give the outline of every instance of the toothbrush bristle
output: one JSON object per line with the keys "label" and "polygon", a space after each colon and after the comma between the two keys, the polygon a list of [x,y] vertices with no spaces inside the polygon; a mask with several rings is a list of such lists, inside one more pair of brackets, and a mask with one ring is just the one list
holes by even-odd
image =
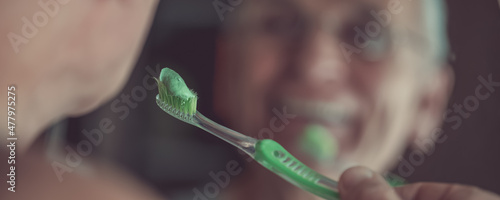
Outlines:
{"label": "toothbrush bristle", "polygon": [[162,100],[161,99],[160,95],[158,95],[156,101],[158,106],[164,111],[174,117],[179,119],[183,121],[189,122],[194,119],[193,118],[194,114],[189,114],[174,107],[166,103]]}

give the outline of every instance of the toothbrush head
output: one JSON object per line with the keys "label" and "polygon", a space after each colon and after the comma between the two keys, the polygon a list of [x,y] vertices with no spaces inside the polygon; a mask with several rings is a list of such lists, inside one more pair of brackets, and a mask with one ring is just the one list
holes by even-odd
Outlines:
{"label": "toothbrush head", "polygon": [[329,130],[322,125],[318,124],[308,124],[304,129],[303,134],[300,140],[299,144],[303,152],[307,154],[316,161],[321,163],[326,162],[330,162],[334,160],[337,155],[338,151],[338,145],[337,140],[329,131]]}
{"label": "toothbrush head", "polygon": [[157,103],[164,111],[173,116],[182,120],[188,120],[196,113],[197,101],[198,98],[196,93],[192,90],[189,89],[180,75],[171,69],[167,68],[163,68],[160,74],[159,81],[156,77],[155,80],[157,81],[159,93],[157,97]]}

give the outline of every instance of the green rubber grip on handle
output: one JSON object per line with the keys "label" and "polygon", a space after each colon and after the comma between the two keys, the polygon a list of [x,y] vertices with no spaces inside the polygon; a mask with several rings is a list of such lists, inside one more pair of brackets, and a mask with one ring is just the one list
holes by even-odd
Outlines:
{"label": "green rubber grip on handle", "polygon": [[258,141],[255,147],[256,150],[255,155],[255,160],[268,169],[274,172],[289,182],[300,188],[312,193],[322,198],[334,200],[340,199],[338,193],[324,184],[320,183],[323,181],[330,181],[335,184],[337,183],[329,179],[311,169],[294,157],[288,152],[278,143],[269,139],[268,139]]}

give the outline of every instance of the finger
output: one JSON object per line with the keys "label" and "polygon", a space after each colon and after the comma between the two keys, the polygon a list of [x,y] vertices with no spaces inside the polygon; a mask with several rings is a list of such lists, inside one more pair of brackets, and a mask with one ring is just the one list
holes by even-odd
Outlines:
{"label": "finger", "polygon": [[339,192],[342,200],[400,200],[400,199],[392,187],[379,175],[368,169],[364,167],[356,167],[348,169],[344,172],[340,178],[339,183]]}
{"label": "finger", "polygon": [[475,199],[488,200],[500,200],[500,197],[490,192],[475,187],[456,184],[434,183],[415,183],[395,188],[396,192],[401,196],[403,200],[446,200],[450,199],[455,200],[471,200]]}

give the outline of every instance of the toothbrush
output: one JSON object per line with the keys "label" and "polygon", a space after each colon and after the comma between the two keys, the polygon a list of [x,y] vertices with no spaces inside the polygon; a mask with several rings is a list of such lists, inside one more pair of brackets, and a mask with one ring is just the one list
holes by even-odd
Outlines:
{"label": "toothbrush", "polygon": [[308,167],[290,154],[278,143],[270,139],[259,140],[242,134],[221,125],[209,119],[196,110],[196,106],[198,97],[194,91],[189,89],[178,73],[168,68],[163,68],[160,75],[160,80],[156,79],[158,86],[159,93],[156,98],[157,105],[165,112],[178,119],[208,132],[242,150],[263,166],[292,184],[300,188],[325,199],[335,200],[339,199],[338,191],[337,187],[338,183],[320,174]]}

